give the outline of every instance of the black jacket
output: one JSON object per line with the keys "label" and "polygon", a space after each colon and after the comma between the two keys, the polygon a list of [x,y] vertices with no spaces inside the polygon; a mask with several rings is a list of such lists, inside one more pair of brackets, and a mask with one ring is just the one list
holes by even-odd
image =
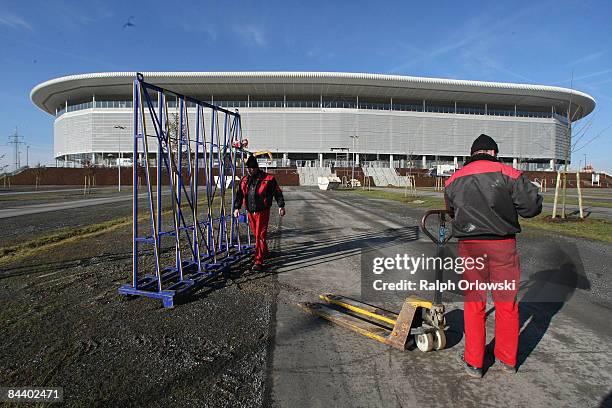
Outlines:
{"label": "black jacket", "polygon": [[501,163],[495,158],[485,154],[471,156],[466,162],[463,168],[454,173],[445,183],[445,199],[447,207],[453,218],[453,235],[460,239],[500,239],[512,237],[521,230],[518,219],[519,215],[525,218],[533,217],[541,213],[542,207],[542,198],[538,193],[538,189],[520,171]]}
{"label": "black jacket", "polygon": [[264,172],[260,170],[252,176],[244,176],[241,181],[235,198],[234,209],[239,209],[244,205],[248,211],[252,213],[262,211],[271,207],[273,197],[277,202],[278,206],[281,208],[285,206],[285,202],[281,189],[273,175]]}

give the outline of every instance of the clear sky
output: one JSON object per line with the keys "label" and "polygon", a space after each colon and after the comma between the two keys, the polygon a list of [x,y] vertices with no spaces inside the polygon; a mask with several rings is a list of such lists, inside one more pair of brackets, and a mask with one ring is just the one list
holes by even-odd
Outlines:
{"label": "clear sky", "polygon": [[[598,169],[612,171],[612,4],[609,0],[502,1],[498,2],[470,1],[288,1],[121,1],[103,0],[81,1],[25,1],[1,0],[0,5],[0,157],[0,166],[12,163],[10,148],[5,144],[17,125],[29,146],[29,163],[52,163],[53,118],[35,107],[29,99],[29,92],[37,84],[55,77],[79,73],[113,71],[249,71],[253,70],[369,72],[462,79],[525,83],[571,87],[592,95],[598,103],[595,112],[576,125],[587,130],[572,157],[575,168],[584,157]],[[582,145],[598,135],[597,139],[580,150]],[[129,20],[134,25],[124,27]],[[24,147],[22,161],[26,160]]]}

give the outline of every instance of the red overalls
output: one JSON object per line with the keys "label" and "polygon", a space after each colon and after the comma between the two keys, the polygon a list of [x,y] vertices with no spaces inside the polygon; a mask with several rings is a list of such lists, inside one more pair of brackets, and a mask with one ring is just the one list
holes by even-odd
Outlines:
{"label": "red overalls", "polygon": [[263,260],[268,254],[268,249],[266,239],[270,213],[270,207],[262,211],[253,213],[248,212],[248,218],[250,227],[255,239],[255,264],[263,264]]}
{"label": "red overalls", "polygon": [[[493,283],[515,282],[514,289],[491,290],[495,308],[495,348],[494,352],[496,359],[510,366],[515,366],[516,362],[519,334],[519,314],[516,300],[520,279],[520,267],[515,238],[495,240],[460,240],[458,248],[459,256],[463,258],[476,258],[481,257],[485,258],[484,267],[480,270],[475,267],[469,269],[466,267],[463,278],[470,283],[478,282]],[[486,337],[486,306],[487,290],[474,289],[476,290],[464,290],[464,305],[465,361],[472,366],[482,369],[484,360]]]}
{"label": "red overalls", "polygon": [[[269,220],[271,203],[273,196],[277,189],[280,193],[280,189],[275,181],[273,175],[264,173],[260,181],[256,192],[258,203],[258,211],[252,212],[247,210],[250,229],[254,236],[255,240],[255,264],[262,265],[265,257],[268,255],[268,250],[266,238]],[[244,207],[247,207],[247,199],[249,187],[247,176],[241,182],[240,186],[242,194]]]}

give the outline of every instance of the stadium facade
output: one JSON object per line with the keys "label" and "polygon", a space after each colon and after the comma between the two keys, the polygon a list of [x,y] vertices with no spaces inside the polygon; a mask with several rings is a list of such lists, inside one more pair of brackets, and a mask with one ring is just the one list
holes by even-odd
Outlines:
{"label": "stadium facade", "polygon": [[[435,163],[460,163],[469,152],[471,141],[482,132],[497,139],[502,160],[528,170],[553,168],[562,162],[568,143],[568,111],[573,122],[593,112],[595,100],[582,92],[559,87],[374,74],[321,72],[144,72],[145,81],[230,109],[238,109],[241,114],[244,138],[249,139],[251,150],[270,150],[280,165],[305,165],[316,166],[341,165],[340,161],[354,157],[359,165],[428,167]],[[31,100],[42,110],[54,116],[54,155],[58,165],[77,166],[87,161],[99,165],[115,164],[117,156],[132,157],[132,82],[136,75],[132,72],[110,72],[66,76],[40,83],[31,92]]]}

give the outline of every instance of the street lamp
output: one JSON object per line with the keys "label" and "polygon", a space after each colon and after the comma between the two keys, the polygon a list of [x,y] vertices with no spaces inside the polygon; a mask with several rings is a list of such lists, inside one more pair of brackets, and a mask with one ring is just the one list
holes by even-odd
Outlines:
{"label": "street lamp", "polygon": [[[118,144],[119,152],[117,161],[118,169],[118,190],[120,193],[121,189],[121,163],[122,155],[120,142],[121,140],[121,135],[119,134],[118,140]],[[120,125],[115,125],[114,128],[116,129],[125,130],[125,127]]]}
{"label": "street lamp", "polygon": [[356,156],[355,147],[356,140],[360,139],[358,135],[350,135],[352,136],[348,136],[352,139],[353,145],[353,153],[352,170],[350,183],[352,189],[353,185],[354,176]]}

